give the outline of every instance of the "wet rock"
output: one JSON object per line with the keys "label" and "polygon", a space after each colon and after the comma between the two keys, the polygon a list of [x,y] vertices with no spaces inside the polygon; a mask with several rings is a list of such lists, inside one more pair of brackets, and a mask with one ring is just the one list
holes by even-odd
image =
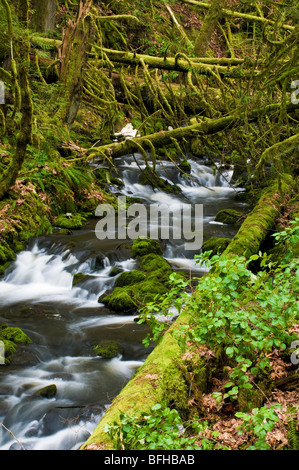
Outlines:
{"label": "wet rock", "polygon": [[89,280],[91,280],[95,279],[95,276],[85,274],[81,273],[76,273],[73,278],[72,288],[73,287],[77,287],[75,286],[81,285],[85,282]]}
{"label": "wet rock", "polygon": [[241,225],[244,216],[242,212],[231,209],[226,209],[218,212],[215,219],[217,222],[221,222],[225,224],[234,225]]}
{"label": "wet rock", "polygon": [[111,277],[114,277],[123,272],[123,268],[119,266],[114,266],[116,267],[113,267],[109,273],[110,278]]}
{"label": "wet rock", "polygon": [[58,216],[54,223],[54,225],[63,229],[73,230],[76,229],[81,229],[83,225],[87,218],[80,214],[68,214],[70,213]]}
{"label": "wet rock", "polygon": [[114,341],[104,341],[94,347],[94,350],[96,354],[104,358],[110,359],[119,356],[122,352],[122,346],[118,343]]}
{"label": "wet rock", "polygon": [[51,385],[46,386],[39,390],[35,393],[35,397],[40,398],[45,398],[50,399],[56,396],[57,392],[57,387],[55,384],[51,384]]}
{"label": "wet rock", "polygon": [[160,245],[157,241],[150,238],[146,238],[138,237],[133,243],[131,250],[132,252],[133,257],[141,257],[147,255],[151,253],[162,256],[162,250]]}
{"label": "wet rock", "polygon": [[146,277],[145,273],[137,270],[133,270],[135,271],[131,271],[123,272],[116,280],[114,286],[117,287],[122,287],[136,284],[136,283],[144,281]]}

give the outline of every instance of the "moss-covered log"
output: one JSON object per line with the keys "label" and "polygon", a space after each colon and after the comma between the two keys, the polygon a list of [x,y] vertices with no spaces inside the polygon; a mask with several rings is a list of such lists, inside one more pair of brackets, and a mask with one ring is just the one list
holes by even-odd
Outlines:
{"label": "moss-covered log", "polygon": [[[266,18],[263,16],[257,16],[253,14],[239,12],[228,9],[223,8],[222,14],[228,17],[244,19],[248,21],[253,21],[275,26],[277,24],[273,20]],[[181,0],[186,3],[205,9],[210,9],[212,4],[205,2],[201,2],[194,0]],[[296,28],[294,26],[286,24],[281,24],[281,28],[288,31],[292,31]]]}
{"label": "moss-covered log", "polygon": [[149,411],[154,404],[162,402],[165,397],[165,393],[167,386],[163,379],[166,371],[171,373],[173,382],[183,382],[183,377],[182,373],[175,365],[174,358],[178,358],[181,354],[181,350],[178,344],[172,335],[173,329],[188,324],[192,319],[187,313],[183,313],[173,326],[171,327],[165,335],[162,342],[153,351],[139,370],[114,400],[111,406],[107,411],[92,435],[82,447],[82,450],[88,450],[92,449],[105,450],[113,449],[113,445],[104,429],[106,425],[119,420],[120,413],[127,413],[134,416],[145,411]]}
{"label": "moss-covered log", "polygon": [[258,252],[259,248],[269,231],[273,228],[275,221],[280,214],[281,205],[283,197],[290,192],[290,188],[287,182],[275,180],[270,187],[266,189],[260,197],[258,203],[242,224],[239,230],[225,251],[224,255],[242,256],[244,253],[247,258]]}
{"label": "moss-covered log", "polygon": [[[150,68],[182,72],[186,73],[190,71],[205,75],[213,75],[217,72],[221,76],[236,78],[243,78],[247,75],[252,75],[252,70],[234,65],[239,63],[235,62],[230,63],[229,66],[223,65],[228,62],[221,59],[205,60],[202,58],[195,60],[187,58],[184,54],[179,54],[175,57],[158,57],[145,54],[138,54],[134,52],[118,51],[99,47],[93,44],[93,48],[101,54],[104,53],[111,62],[125,64],[133,66],[145,64]],[[104,65],[108,61],[98,61],[99,65]],[[244,64],[239,62],[241,66]]]}
{"label": "moss-covered log", "polygon": [[[194,319],[187,311],[183,311],[177,320],[167,331],[162,340],[148,357],[144,364],[115,399],[87,442],[82,446],[82,450],[95,449],[102,450],[113,449],[113,444],[105,430],[105,426],[119,420],[120,413],[125,413],[135,416],[143,412],[149,412],[153,404],[169,401],[170,377],[173,383],[185,383],[182,368],[178,366],[182,351],[178,343],[174,337],[173,332],[180,329],[184,325],[191,325]],[[275,222],[280,213],[280,205],[283,197],[278,190],[277,180],[260,198],[255,208],[248,216],[238,233],[224,252],[221,257],[232,256],[249,256],[258,252],[260,245]],[[283,195],[290,190],[288,183],[281,184]],[[206,375],[204,363],[201,368],[204,377]],[[206,381],[202,379],[202,386],[206,388]]]}
{"label": "moss-covered log", "polygon": [[[93,158],[100,157],[117,158],[130,153],[138,152],[142,147],[150,151],[153,147],[157,148],[173,144],[173,139],[180,141],[183,139],[188,139],[193,138],[198,135],[209,135],[218,133],[225,129],[229,129],[235,125],[242,125],[245,121],[252,122],[263,116],[274,113],[280,110],[282,104],[278,103],[265,106],[265,107],[253,110],[247,113],[233,114],[217,119],[205,119],[198,123],[168,131],[162,131],[149,135],[126,140],[119,143],[113,143],[98,147],[94,147],[86,151],[86,158]],[[286,105],[288,113],[297,108],[293,103],[289,103]]]}

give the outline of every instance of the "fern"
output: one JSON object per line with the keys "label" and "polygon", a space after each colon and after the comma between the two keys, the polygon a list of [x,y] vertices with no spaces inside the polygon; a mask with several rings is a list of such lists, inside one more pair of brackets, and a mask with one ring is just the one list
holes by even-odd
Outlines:
{"label": "fern", "polygon": [[299,426],[298,417],[299,407],[293,406],[288,408],[287,417],[287,424],[288,438],[289,446],[290,450],[299,450]]}

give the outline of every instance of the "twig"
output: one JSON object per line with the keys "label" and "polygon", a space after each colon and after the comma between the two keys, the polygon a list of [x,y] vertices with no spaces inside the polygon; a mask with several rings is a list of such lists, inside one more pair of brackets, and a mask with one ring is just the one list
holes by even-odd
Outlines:
{"label": "twig", "polygon": [[0,422],[0,426],[2,426],[14,439],[18,442],[22,449],[22,450],[26,450],[22,443],[21,443],[13,433],[13,432],[8,429],[4,424]]}

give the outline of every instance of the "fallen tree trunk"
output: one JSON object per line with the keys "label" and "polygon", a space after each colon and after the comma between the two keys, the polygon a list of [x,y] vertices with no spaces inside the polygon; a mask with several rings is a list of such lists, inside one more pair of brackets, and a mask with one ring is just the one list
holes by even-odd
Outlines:
{"label": "fallen tree trunk", "polygon": [[[227,9],[222,9],[222,13],[224,17],[225,16],[234,18],[247,19],[245,20],[260,22],[266,24],[275,26],[276,22],[272,20],[266,18],[262,16],[258,16],[251,14],[234,11]],[[185,3],[197,6],[197,7],[205,9],[209,9],[211,8],[211,4],[210,3],[195,1],[197,0],[182,0],[184,4]],[[281,24],[281,28],[289,31],[293,31],[295,28],[294,26],[286,24]]]}
{"label": "fallen tree trunk", "polygon": [[[206,119],[197,124],[179,128],[168,131],[163,131],[148,135],[124,141],[119,143],[113,143],[106,145],[89,149],[85,153],[86,157],[90,159],[98,157],[113,159],[127,154],[136,153],[141,147],[150,151],[153,145],[156,148],[165,146],[173,143],[173,139],[180,141],[183,139],[193,138],[197,135],[207,135],[214,134],[232,127],[237,124],[242,125],[246,119],[250,122],[256,121],[259,117],[274,113],[280,110],[282,104],[278,103],[259,108],[247,113],[234,114],[217,119]],[[289,112],[297,108],[293,103],[287,103],[287,111]]]}
{"label": "fallen tree trunk", "polygon": [[[193,71],[200,74],[209,75],[213,75],[218,72],[220,76],[223,76],[233,78],[244,78],[248,74],[252,75],[252,70],[248,70],[233,64],[237,64],[241,62],[230,62],[228,66],[220,65],[226,62],[222,59],[209,59],[199,58],[195,60],[189,58],[183,54],[178,53],[175,57],[170,58],[164,57],[159,57],[123,51],[112,50],[93,45],[94,49],[99,51],[99,53],[104,53],[110,61],[135,66],[144,64],[151,68],[181,72],[187,73]],[[108,63],[104,60],[98,62],[100,66]]]}
{"label": "fallen tree trunk", "polygon": [[[183,326],[188,327],[194,322],[194,318],[185,310],[167,331],[162,340],[148,357],[143,365],[113,401],[111,405],[86,443],[82,446],[80,450],[111,450],[116,448],[105,430],[105,425],[111,425],[120,420],[120,414],[125,413],[135,417],[143,412],[149,413],[152,406],[157,403],[170,402],[169,392],[171,385],[169,381],[176,385],[181,384],[180,390],[187,386],[183,372],[179,362],[183,352],[173,334],[177,330]],[[280,206],[283,196],[278,194],[278,182],[276,182],[261,197],[255,209],[250,213],[237,234],[222,256],[240,256],[245,252],[245,256],[250,256],[254,252],[258,252],[260,244],[274,224],[280,212]],[[208,364],[204,361],[201,368],[204,378],[200,383],[203,388],[206,384],[208,379],[208,373],[204,371]],[[282,192],[287,194],[289,187],[284,183]],[[258,221],[263,218],[263,222]]]}

